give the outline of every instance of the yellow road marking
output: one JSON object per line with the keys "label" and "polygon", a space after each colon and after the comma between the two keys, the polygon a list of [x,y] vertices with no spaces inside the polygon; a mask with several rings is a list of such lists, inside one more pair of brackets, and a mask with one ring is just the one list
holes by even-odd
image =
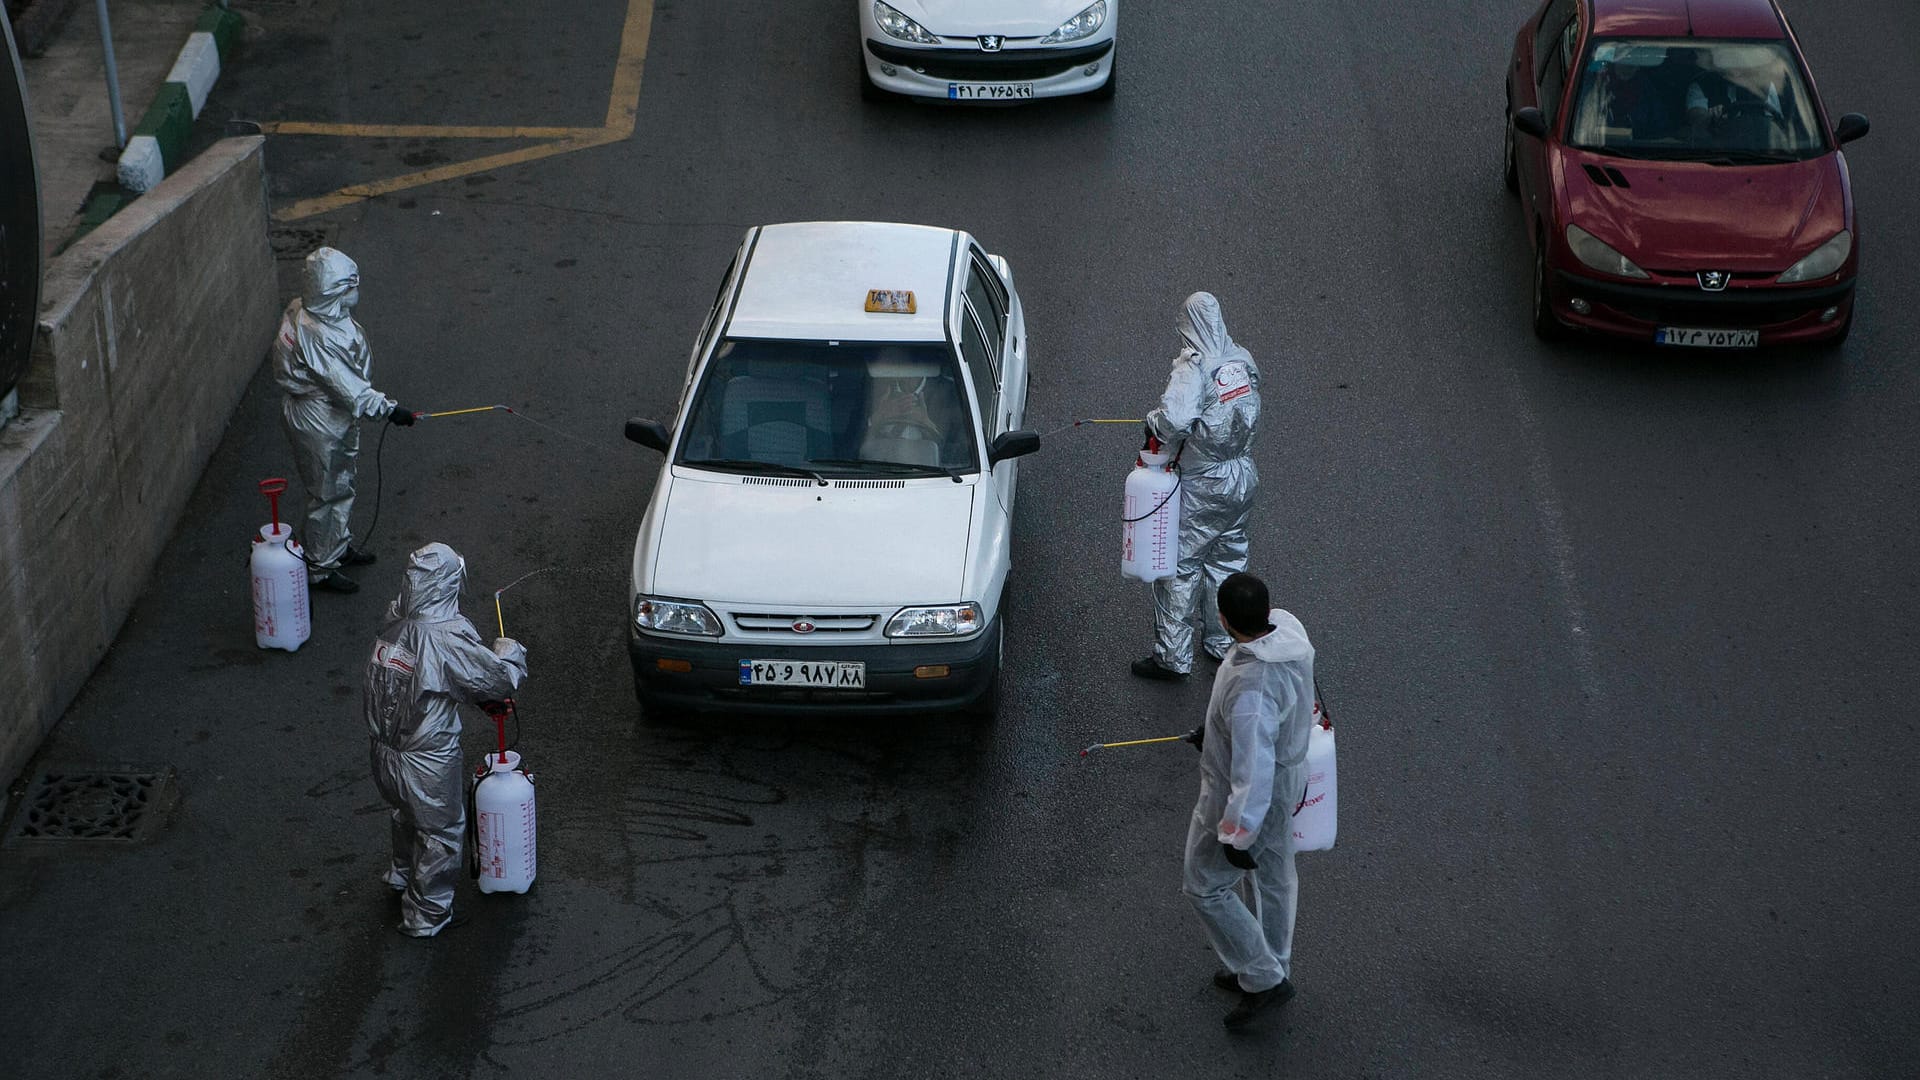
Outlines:
{"label": "yellow road marking", "polygon": [[262,130],[273,134],[387,138],[532,138],[556,140],[462,162],[457,162],[390,178],[346,186],[325,195],[301,200],[274,212],[273,219],[282,222],[298,221],[372,198],[430,184],[618,142],[631,137],[635,129],[638,102],[653,11],[653,0],[629,0],[604,126],[599,128],[559,127],[384,125],[313,123],[291,121],[262,123]]}
{"label": "yellow road marking", "polygon": [[259,124],[262,131],[269,134],[327,136],[366,138],[469,138],[480,139],[543,138],[552,139],[596,132],[604,129],[591,127],[459,126],[361,124],[285,121],[269,121]]}
{"label": "yellow road marking", "polygon": [[274,213],[275,220],[286,222],[301,220],[371,198],[507,166],[521,164],[620,141],[622,136],[594,129],[589,135],[531,146],[467,161],[453,163],[396,177],[343,187],[329,194],[296,202]]}
{"label": "yellow road marking", "polygon": [[620,132],[623,139],[633,134],[646,53],[650,37],[652,0],[634,0],[629,7],[622,35],[621,48],[605,120],[606,130]]}

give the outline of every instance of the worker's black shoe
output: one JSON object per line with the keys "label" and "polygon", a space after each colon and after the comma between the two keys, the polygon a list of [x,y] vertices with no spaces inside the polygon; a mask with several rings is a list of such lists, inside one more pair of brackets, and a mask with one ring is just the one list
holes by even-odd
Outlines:
{"label": "worker's black shoe", "polygon": [[1224,1025],[1229,1028],[1238,1028],[1250,1022],[1257,1013],[1267,1008],[1283,1005],[1294,996],[1295,990],[1290,980],[1284,980],[1279,985],[1264,991],[1254,992],[1242,991],[1239,1000],[1223,1019]]}
{"label": "worker's black shoe", "polygon": [[467,925],[471,917],[463,913],[455,913],[450,916],[446,922],[436,929],[428,933],[418,933],[410,930],[403,924],[396,924],[395,929],[402,935],[419,939],[431,939],[447,932]]}
{"label": "worker's black shoe", "polygon": [[343,565],[356,566],[373,565],[377,560],[377,556],[371,552],[349,546],[346,550],[341,560]]}
{"label": "worker's black shoe", "polygon": [[359,588],[358,583],[336,571],[313,580],[312,585],[313,589],[319,591],[326,591],[344,594],[351,594],[357,592]]}
{"label": "worker's black shoe", "polygon": [[1216,970],[1212,977],[1213,985],[1224,990],[1240,992],[1241,990],[1237,975],[1225,968]]}
{"label": "worker's black shoe", "polygon": [[1176,681],[1186,679],[1189,673],[1176,671],[1161,664],[1155,657],[1150,656],[1132,662],[1131,671],[1134,676],[1148,679],[1166,681]]}

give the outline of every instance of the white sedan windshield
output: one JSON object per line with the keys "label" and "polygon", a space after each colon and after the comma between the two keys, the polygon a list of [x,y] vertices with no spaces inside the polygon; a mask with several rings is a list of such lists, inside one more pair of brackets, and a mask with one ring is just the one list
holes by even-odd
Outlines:
{"label": "white sedan windshield", "polygon": [[1574,107],[1568,141],[1573,147],[1628,157],[1744,163],[1801,160],[1825,152],[1824,134],[1793,55],[1784,42],[1609,38],[1597,41],[1590,52]]}
{"label": "white sedan windshield", "polygon": [[937,475],[976,470],[975,428],[952,347],[942,344],[807,343],[744,340],[723,341],[704,374],[681,446],[680,464],[745,471],[754,463],[821,474]]}

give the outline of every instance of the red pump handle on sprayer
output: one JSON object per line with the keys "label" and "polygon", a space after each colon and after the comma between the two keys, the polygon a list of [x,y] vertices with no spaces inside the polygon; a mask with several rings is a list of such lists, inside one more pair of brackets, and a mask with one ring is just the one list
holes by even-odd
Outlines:
{"label": "red pump handle on sprayer", "polygon": [[507,762],[506,721],[509,711],[514,707],[511,697],[498,701],[481,702],[481,706],[493,720],[496,726],[498,751],[498,761],[503,764]]}
{"label": "red pump handle on sprayer", "polygon": [[258,481],[258,488],[261,493],[267,496],[270,502],[273,529],[277,533],[279,529],[278,505],[279,497],[288,488],[288,481],[283,478],[269,478]]}

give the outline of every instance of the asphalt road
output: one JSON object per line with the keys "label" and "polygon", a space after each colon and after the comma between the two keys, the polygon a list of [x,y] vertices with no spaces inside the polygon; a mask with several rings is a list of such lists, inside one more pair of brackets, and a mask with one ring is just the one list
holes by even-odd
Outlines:
{"label": "asphalt road", "polygon": [[[1129,5],[1120,99],[983,110],[861,104],[850,3],[658,3],[632,139],[394,194],[287,227],[288,254],[324,238],[360,260],[378,384],[415,409],[509,402],[550,429],[501,415],[428,422],[388,437],[376,566],[358,597],[318,596],[315,640],[292,656],[252,648],[243,563],[260,477],[290,471],[270,384],[257,379],[132,621],[55,736],[48,760],[171,762],[183,799],[155,842],[123,853],[0,851],[0,943],[13,987],[0,1002],[10,1073],[21,1076],[1139,1076],[1890,1077],[1919,1069],[1915,798],[1916,458],[1914,127],[1920,11],[1895,0],[1794,0],[1790,9],[1831,110],[1867,112],[1876,130],[1849,151],[1866,250],[1859,325],[1842,355],[1688,356],[1586,343],[1543,348],[1527,331],[1524,238],[1498,178],[1501,66],[1525,4]],[[1207,687],[1142,685],[1124,670],[1148,645],[1149,597],[1114,573],[1114,510],[1132,431],[1062,433],[1024,468],[1005,710],[997,724],[727,721],[688,731],[638,725],[622,648],[626,561],[660,459],[618,437],[625,416],[667,414],[716,279],[748,224],[848,216],[963,226],[1013,263],[1033,338],[1032,426],[1141,413],[1163,380],[1180,299],[1210,288],[1265,373],[1255,564],[1312,632],[1341,738],[1341,844],[1304,857],[1293,1004],[1230,1037],[1201,929],[1177,887],[1195,760],[1179,745],[1076,759],[1085,743],[1190,728]],[[506,594],[506,627],[532,650],[521,747],[541,778],[541,879],[527,898],[461,896],[474,922],[430,944],[398,937],[379,872],[386,828],[364,764],[358,673],[405,550],[431,539],[467,555],[476,622],[492,589],[535,567],[560,566]],[[462,4],[463,18],[402,4],[255,2],[252,37],[208,109],[215,118],[426,124],[597,125],[625,9],[615,0],[578,0],[563,23],[502,3]],[[514,143],[273,137],[276,205]]]}

